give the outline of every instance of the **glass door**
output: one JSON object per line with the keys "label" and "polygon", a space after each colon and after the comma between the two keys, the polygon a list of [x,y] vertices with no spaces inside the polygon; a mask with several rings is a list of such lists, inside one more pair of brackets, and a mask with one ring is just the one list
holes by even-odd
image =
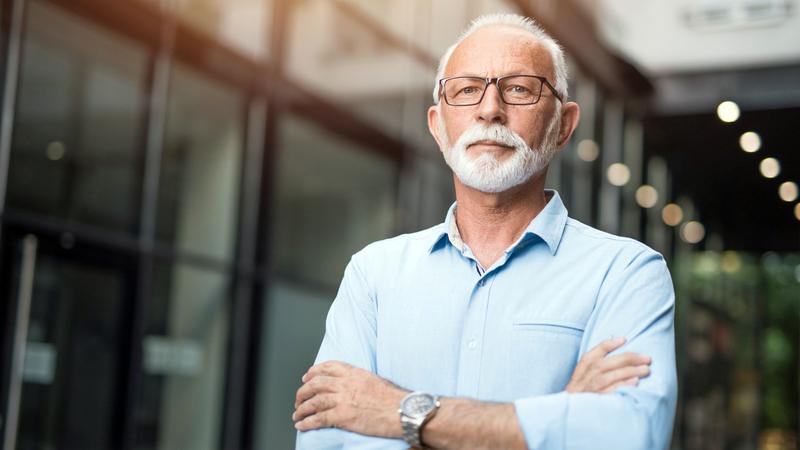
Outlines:
{"label": "glass door", "polygon": [[134,259],[87,245],[79,245],[67,234],[56,237],[4,230],[3,292],[4,302],[8,305],[6,322],[11,330],[9,359],[4,416],[4,449],[67,449],[84,450],[120,448],[128,382],[132,309],[134,302],[136,274]]}

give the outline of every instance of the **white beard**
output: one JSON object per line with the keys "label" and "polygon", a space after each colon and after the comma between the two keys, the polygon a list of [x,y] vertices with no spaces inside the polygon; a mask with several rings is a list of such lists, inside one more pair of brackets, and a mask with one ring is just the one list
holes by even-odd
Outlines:
{"label": "white beard", "polygon": [[[526,182],[535,174],[540,173],[546,169],[555,154],[560,122],[558,112],[550,122],[540,149],[532,149],[518,134],[501,124],[482,125],[476,124],[465,130],[452,147],[448,143],[445,121],[437,114],[439,132],[442,142],[444,159],[453,172],[464,185],[485,193],[495,193],[502,192]],[[492,153],[485,152],[473,158],[467,154],[467,147],[482,140],[489,140],[514,148],[514,154],[501,163]]]}

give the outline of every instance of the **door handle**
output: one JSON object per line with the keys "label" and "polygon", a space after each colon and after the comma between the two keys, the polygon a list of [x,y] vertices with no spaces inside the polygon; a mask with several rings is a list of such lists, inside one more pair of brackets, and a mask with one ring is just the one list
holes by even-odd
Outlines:
{"label": "door handle", "polygon": [[9,391],[4,424],[3,450],[12,450],[16,448],[20,403],[22,390],[24,365],[33,289],[33,284],[38,244],[36,236],[29,234],[22,239],[22,255],[14,330],[12,356],[9,383]]}

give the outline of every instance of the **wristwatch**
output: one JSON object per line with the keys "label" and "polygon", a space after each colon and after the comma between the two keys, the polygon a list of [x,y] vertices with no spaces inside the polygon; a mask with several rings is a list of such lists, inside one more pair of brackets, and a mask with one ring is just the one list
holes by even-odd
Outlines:
{"label": "wristwatch", "polygon": [[402,400],[398,411],[400,415],[400,419],[403,430],[405,442],[414,447],[423,447],[420,436],[420,431],[424,424],[434,416],[440,405],[438,397],[424,392],[413,392],[406,395]]}

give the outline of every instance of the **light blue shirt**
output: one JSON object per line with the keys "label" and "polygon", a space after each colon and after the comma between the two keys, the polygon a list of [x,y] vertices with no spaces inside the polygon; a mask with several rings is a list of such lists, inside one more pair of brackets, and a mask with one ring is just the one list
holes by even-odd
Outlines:
{"label": "light blue shirt", "polygon": [[[449,209],[445,222],[426,230],[373,243],[352,257],[327,318],[325,335],[315,362],[339,360],[367,369],[407,389],[489,401],[512,402],[529,449],[665,449],[669,444],[676,404],[677,384],[674,345],[674,295],[670,275],[662,256],[638,241],[605,233],[570,218],[557,192],[546,191],[549,201],[518,240],[490,267],[483,272],[469,248],[461,241],[453,224],[455,204]],[[651,374],[634,387],[624,387],[611,394],[563,392],[580,357],[603,340],[624,335],[628,342],[614,353],[632,351],[652,356]],[[298,433],[297,449],[404,449],[408,446],[400,440],[373,438],[333,428]]]}

